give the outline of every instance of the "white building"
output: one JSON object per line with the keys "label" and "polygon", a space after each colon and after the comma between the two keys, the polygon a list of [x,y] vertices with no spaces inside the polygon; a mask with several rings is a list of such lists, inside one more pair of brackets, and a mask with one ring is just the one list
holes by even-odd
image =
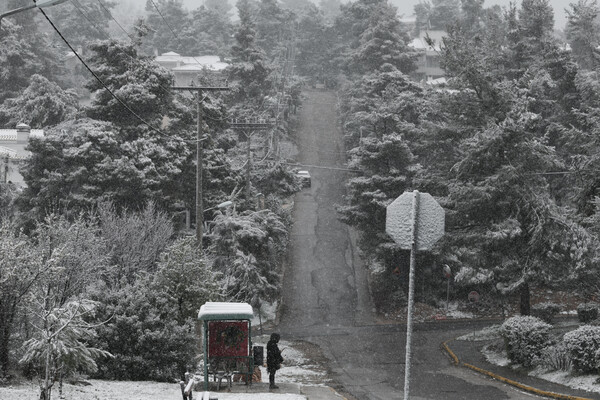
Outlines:
{"label": "white building", "polygon": [[30,137],[44,137],[44,131],[40,129],[32,129],[27,125],[22,123],[17,125],[15,129],[0,129],[0,183],[12,183],[19,187],[24,187],[25,185],[23,178],[19,171],[20,165],[26,158],[30,156],[30,152],[25,150]]}
{"label": "white building", "polygon": [[[419,57],[417,61],[417,69],[415,73],[417,79],[427,81],[439,79],[445,76],[445,72],[440,65],[440,47],[442,40],[447,34],[445,31],[439,30],[422,30],[419,34],[419,36],[413,39],[409,45],[411,47],[419,52]],[[427,37],[431,38],[434,42],[432,47],[427,43],[426,38]]]}
{"label": "white building", "polygon": [[221,73],[229,64],[221,60],[219,56],[183,56],[174,52],[168,52],[156,57],[155,60],[157,63],[173,72],[175,79],[174,86],[190,86],[193,82],[198,83],[198,76],[201,72],[206,71],[213,73]]}

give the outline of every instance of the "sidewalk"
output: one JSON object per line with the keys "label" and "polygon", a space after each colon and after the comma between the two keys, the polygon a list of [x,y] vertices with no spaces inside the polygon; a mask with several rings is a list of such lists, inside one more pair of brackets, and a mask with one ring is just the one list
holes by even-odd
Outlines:
{"label": "sidewalk", "polygon": [[506,383],[519,387],[526,386],[534,390],[527,390],[528,392],[537,394],[551,398],[579,400],[600,400],[600,394],[581,390],[574,389],[545,380],[527,375],[507,366],[505,367],[492,364],[487,361],[481,352],[481,348],[493,341],[473,341],[451,340],[445,343],[458,360],[458,364],[476,371],[506,382],[505,379],[512,381]]}
{"label": "sidewalk", "polygon": [[[293,383],[278,383],[279,389],[270,390],[268,383],[261,382],[255,383],[249,386],[242,383],[234,382],[230,389],[226,384],[221,386],[220,391],[216,391],[216,387],[211,383],[209,384],[210,394],[210,399],[227,400],[257,400],[261,399],[272,400],[344,400],[344,397],[335,392],[331,387],[325,386],[302,385]],[[202,399],[202,389],[197,389],[194,395],[194,399]]]}

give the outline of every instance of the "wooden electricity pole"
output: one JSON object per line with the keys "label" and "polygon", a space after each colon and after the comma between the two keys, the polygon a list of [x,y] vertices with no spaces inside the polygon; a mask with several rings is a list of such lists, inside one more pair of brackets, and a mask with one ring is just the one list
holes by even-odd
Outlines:
{"label": "wooden electricity pole", "polygon": [[188,91],[195,92],[197,97],[197,133],[196,148],[197,152],[196,159],[196,237],[200,251],[202,251],[203,227],[203,209],[202,186],[203,182],[202,178],[203,172],[203,155],[202,104],[202,92],[207,91],[225,91],[230,89],[227,87],[206,87],[184,86],[182,87],[176,86],[171,88],[176,91]]}
{"label": "wooden electricity pole", "polygon": [[245,192],[247,201],[250,199],[250,191],[251,187],[250,180],[250,174],[252,165],[251,162],[252,159],[251,154],[251,138],[255,131],[264,131],[273,127],[274,123],[270,121],[256,120],[236,120],[230,121],[229,125],[232,129],[241,131],[247,139],[247,144],[246,151],[247,155],[246,172],[246,188]]}

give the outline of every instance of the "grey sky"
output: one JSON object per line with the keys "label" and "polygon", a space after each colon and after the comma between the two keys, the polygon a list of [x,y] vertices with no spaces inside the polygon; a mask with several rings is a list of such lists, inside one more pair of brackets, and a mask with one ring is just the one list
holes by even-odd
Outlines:
{"label": "grey sky", "polygon": [[[566,18],[564,9],[569,7],[569,4],[577,0],[549,0],[555,12],[555,24],[557,29],[563,29],[566,22]],[[396,6],[400,15],[409,16],[413,15],[414,6],[423,0],[390,0],[390,2]],[[511,0],[485,0],[484,7],[488,7],[497,4],[503,6],[508,6]],[[183,0],[184,5],[189,9],[193,9],[203,4],[203,0]],[[146,0],[120,0],[124,3],[128,2],[136,4],[136,8],[143,9],[146,3]],[[0,11],[6,7],[4,0],[0,0]],[[237,0],[228,0],[230,4],[235,4]],[[521,0],[512,0],[519,5]],[[23,0],[23,3],[29,3],[29,0]],[[319,0],[312,0],[314,2],[318,4]],[[341,0],[345,2],[349,0]]]}
{"label": "grey sky", "polygon": [[[550,0],[550,3],[554,10],[555,16],[555,25],[557,29],[564,29],[566,22],[566,16],[564,10],[566,8],[570,8],[568,4],[576,2],[576,0]],[[413,13],[414,6],[420,2],[420,0],[390,0],[391,3],[395,5],[398,9],[399,14],[406,16],[412,15]],[[498,5],[507,7],[511,2],[511,0],[485,0],[484,7],[489,7],[493,5]],[[521,1],[519,0],[512,0],[512,2],[520,6]]]}
{"label": "grey sky", "polygon": [[[564,10],[565,8],[569,8],[569,4],[577,0],[550,0],[550,3],[554,10],[555,14],[555,25],[557,29],[563,29],[566,23],[566,18]],[[423,0],[390,0],[390,2],[396,6],[400,15],[409,16],[413,15],[414,6]],[[511,0],[485,0],[484,7],[488,7],[492,5],[508,6]],[[190,8],[194,8],[203,3],[202,0],[184,0],[185,5]],[[236,0],[229,0],[229,4],[235,4]],[[513,0],[511,1],[520,4],[520,0]],[[319,0],[311,0],[318,4]],[[136,0],[142,2],[145,4],[145,0]]]}

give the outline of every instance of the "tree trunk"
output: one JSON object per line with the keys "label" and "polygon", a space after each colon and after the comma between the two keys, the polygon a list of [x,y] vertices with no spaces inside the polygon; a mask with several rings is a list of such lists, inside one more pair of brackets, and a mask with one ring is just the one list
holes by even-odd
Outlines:
{"label": "tree trunk", "polygon": [[65,398],[63,392],[63,375],[64,377],[63,370],[63,369],[62,366],[59,372],[59,399],[63,399]]}
{"label": "tree trunk", "polygon": [[50,374],[51,360],[50,355],[51,349],[50,340],[48,340],[48,344],[46,357],[45,364],[45,373],[44,386],[42,390],[42,394],[44,394],[44,400],[50,400],[51,398],[51,393]]}
{"label": "tree trunk", "polygon": [[8,376],[9,366],[10,368],[9,348],[13,316],[11,312],[5,308],[0,308],[0,312],[5,314],[3,318],[0,318],[0,377]]}
{"label": "tree trunk", "polygon": [[4,377],[8,374],[9,366],[9,342],[8,344],[10,334],[8,331],[7,327],[3,327],[0,331],[0,377]]}
{"label": "tree trunk", "polygon": [[526,282],[521,285],[520,290],[520,314],[523,315],[530,315],[531,313],[530,300],[530,290],[529,286],[527,282]]}

